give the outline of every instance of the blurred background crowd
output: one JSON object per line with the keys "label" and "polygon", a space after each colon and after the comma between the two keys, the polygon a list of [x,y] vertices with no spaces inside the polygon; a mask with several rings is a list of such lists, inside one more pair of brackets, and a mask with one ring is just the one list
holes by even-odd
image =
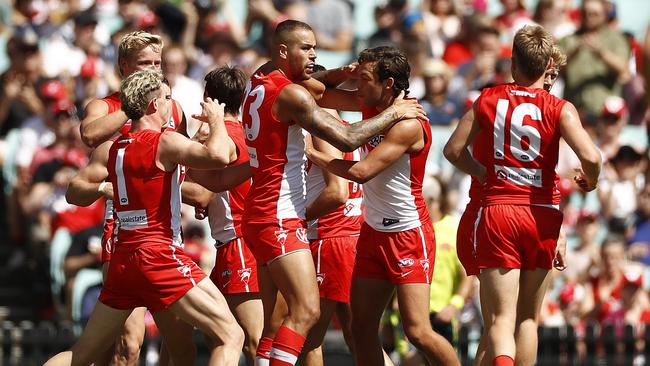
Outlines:
{"label": "blurred background crowd", "polygon": [[[424,191],[436,229],[437,255],[431,305],[432,323],[451,339],[457,339],[459,327],[480,328],[476,279],[465,276],[455,255],[455,230],[468,199],[469,179],[445,162],[441,150],[458,120],[484,87],[511,81],[509,69],[512,36],[522,25],[536,23],[551,31],[568,60],[551,92],[577,106],[583,123],[602,152],[605,162],[598,190],[583,195],[572,182],[573,169],[580,164],[563,143],[558,166],[568,250],[568,269],[555,273],[542,310],[542,326],[571,326],[579,339],[589,325],[611,325],[619,336],[629,324],[639,339],[650,320],[650,172],[648,152],[650,57],[650,3],[644,0],[147,0],[12,0],[0,2],[0,189],[0,319],[84,322],[96,300],[100,282],[98,249],[103,218],[103,201],[87,207],[70,206],[63,197],[70,178],[87,162],[90,151],[80,139],[79,126],[86,102],[118,90],[120,78],[116,68],[117,44],[124,33],[139,29],[164,36],[163,69],[187,117],[200,111],[204,75],[216,66],[236,65],[249,74],[268,59],[268,41],[275,23],[291,18],[303,20],[314,28],[318,45],[318,63],[332,69],[354,61],[360,49],[388,44],[405,50],[411,63],[410,95],[421,100],[433,128],[434,144],[427,164],[428,176]],[[195,221],[192,209],[184,214],[184,235],[190,251],[207,271],[212,266],[211,243],[204,222]],[[399,314],[389,310],[384,331],[385,345],[405,364],[412,362],[408,345],[399,334]],[[343,117],[353,122],[361,116],[344,112]],[[457,294],[466,301],[450,300]]]}

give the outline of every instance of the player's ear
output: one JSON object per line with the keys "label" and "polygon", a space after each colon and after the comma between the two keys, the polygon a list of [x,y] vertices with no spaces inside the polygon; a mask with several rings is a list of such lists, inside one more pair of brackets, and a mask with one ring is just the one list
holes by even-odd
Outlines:
{"label": "player's ear", "polygon": [[280,44],[278,48],[278,50],[279,54],[282,59],[287,59],[288,57],[288,46],[285,44]]}
{"label": "player's ear", "polygon": [[392,77],[388,77],[384,82],[384,88],[388,90],[392,90],[395,84],[395,79]]}

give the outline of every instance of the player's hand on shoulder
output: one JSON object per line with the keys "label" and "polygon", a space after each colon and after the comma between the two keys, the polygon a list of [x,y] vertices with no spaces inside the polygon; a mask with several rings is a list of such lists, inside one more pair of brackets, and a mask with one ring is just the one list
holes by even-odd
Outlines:
{"label": "player's hand on shoulder", "polygon": [[405,93],[403,90],[394,100],[392,106],[389,108],[393,108],[395,112],[396,120],[417,119],[422,119],[428,121],[426,113],[422,107],[416,99],[404,99]]}
{"label": "player's hand on shoulder", "polygon": [[208,97],[206,97],[204,101],[201,102],[202,112],[200,115],[193,114],[192,117],[203,122],[211,124],[216,123],[223,122],[224,117],[225,113],[225,104],[221,103],[220,104],[218,100],[214,100]]}

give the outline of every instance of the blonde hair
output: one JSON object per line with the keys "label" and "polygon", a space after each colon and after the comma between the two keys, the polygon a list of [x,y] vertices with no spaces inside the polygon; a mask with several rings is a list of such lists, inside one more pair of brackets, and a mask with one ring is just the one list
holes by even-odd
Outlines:
{"label": "blonde hair", "polygon": [[122,81],[120,89],[120,96],[121,108],[131,120],[136,120],[140,118],[144,115],[151,100],[158,96],[162,85],[166,81],[160,71],[148,69],[134,72]]}
{"label": "blonde hair", "polygon": [[527,25],[520,29],[516,34],[513,41],[513,60],[517,65],[523,75],[531,79],[535,79],[541,77],[545,72],[549,62],[553,54],[554,41],[552,35],[540,26]]}
{"label": "blonde hair", "polygon": [[553,61],[553,68],[558,70],[558,71],[567,64],[567,57],[558,46],[554,44],[553,46],[552,53],[551,57]]}
{"label": "blonde hair", "polygon": [[138,52],[147,47],[150,47],[157,52],[161,52],[164,45],[161,37],[144,31],[134,31],[123,36],[120,41],[118,48],[118,63],[124,59],[130,59]]}

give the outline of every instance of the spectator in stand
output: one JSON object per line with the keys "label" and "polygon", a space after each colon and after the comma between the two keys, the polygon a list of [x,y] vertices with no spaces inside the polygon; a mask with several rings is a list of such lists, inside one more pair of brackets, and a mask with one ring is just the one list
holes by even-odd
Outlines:
{"label": "spectator in stand", "polygon": [[316,38],[318,48],[333,51],[351,51],[352,47],[353,33],[353,27],[351,10],[349,5],[344,0],[310,0],[307,5],[306,10],[307,11],[306,22],[313,28]]}
{"label": "spectator in stand", "polygon": [[569,258],[569,264],[563,273],[563,277],[570,283],[582,283],[588,279],[590,271],[594,268],[598,268],[600,264],[600,255],[598,243],[596,241],[598,233],[601,228],[597,214],[584,210],[579,214],[575,229],[578,238],[577,246],[568,248],[567,258]]}
{"label": "spectator in stand", "polygon": [[608,95],[621,96],[621,87],[630,77],[628,65],[630,51],[625,37],[618,31],[610,27],[607,22],[607,5],[605,0],[584,0],[581,7],[582,22],[577,32],[573,35],[568,36],[560,41],[560,46],[567,55],[568,63],[563,73],[565,82],[565,98],[574,104],[578,108],[594,115],[599,114]]}
{"label": "spectator in stand", "polygon": [[627,124],[627,119],[628,115],[625,100],[616,96],[608,96],[605,101],[597,123],[598,145],[607,161],[611,159],[617,154],[621,146],[621,133]]}
{"label": "spectator in stand", "polygon": [[473,59],[460,65],[457,70],[457,78],[463,81],[463,87],[465,91],[476,90],[480,90],[487,86],[494,85],[498,74],[497,63],[502,57],[502,50],[499,37],[501,33],[494,27],[479,27],[474,35],[474,39],[471,45]]}
{"label": "spectator in stand", "polygon": [[546,29],[558,40],[574,33],[576,29],[576,25],[569,17],[567,5],[567,1],[563,0],[540,0],[537,4],[534,15],[533,20]]}
{"label": "spectator in stand", "polygon": [[0,137],[4,137],[10,129],[20,127],[27,118],[42,113],[44,109],[36,91],[36,84],[41,75],[42,60],[38,45],[38,37],[33,31],[16,32],[7,44],[7,51],[10,61],[10,68],[0,76],[0,88],[1,92],[0,99]]}
{"label": "spectator in stand", "polygon": [[500,33],[506,37],[503,41],[504,44],[510,44],[516,32],[525,25],[533,24],[530,14],[526,8],[524,0],[500,0],[503,10],[502,14],[498,15],[495,20],[495,26],[499,29]]}
{"label": "spectator in stand", "polygon": [[623,236],[629,235],[634,219],[634,213],[637,207],[636,197],[643,187],[639,185],[642,173],[645,164],[642,161],[643,156],[631,146],[626,145],[621,147],[606,167],[605,172],[607,179],[603,181],[598,192],[600,201],[602,206],[602,212],[609,220],[609,230]]}
{"label": "spectator in stand", "polygon": [[[162,66],[166,77],[172,90],[172,95],[180,104],[186,116],[201,115],[201,107],[200,103],[203,99],[203,87],[199,82],[186,76],[188,67],[186,55],[181,47],[176,46],[172,46],[164,49],[162,56]],[[190,137],[198,130],[202,123],[190,117],[187,121],[187,131]]]}
{"label": "spectator in stand", "polygon": [[461,26],[461,21],[456,12],[456,7],[453,0],[427,0],[422,3],[423,18],[425,31],[429,42],[431,55],[436,58],[442,57],[447,44],[459,34]]}
{"label": "spectator in stand", "polygon": [[638,210],[636,214],[636,220],[634,232],[628,241],[629,245],[628,251],[629,259],[640,262],[647,266],[650,266],[650,182],[646,182],[645,186],[638,196]]}
{"label": "spectator in stand", "polygon": [[[66,281],[65,286],[65,303],[66,315],[68,319],[72,319],[72,293],[77,273],[82,269],[87,268],[101,270],[101,264],[100,258],[101,254],[101,244],[102,226],[98,225],[80,231],[72,235],[72,241],[64,260],[63,265],[63,269]],[[101,286],[96,286],[87,290],[81,303],[80,319],[83,325],[85,324],[91,313],[98,298]]]}
{"label": "spectator in stand", "polygon": [[448,43],[446,48],[442,57],[445,62],[455,69],[459,66],[472,60],[473,56],[473,44],[477,41],[475,39],[479,29],[491,26],[491,19],[485,15],[480,13],[474,13],[474,14],[463,17],[459,33],[456,38]]}
{"label": "spectator in stand", "polygon": [[430,125],[442,125],[447,126],[456,124],[464,111],[464,106],[462,102],[448,93],[449,83],[452,76],[452,71],[444,61],[437,59],[428,59],[424,65],[422,72],[424,78],[425,90],[425,96],[419,101],[426,112]]}

